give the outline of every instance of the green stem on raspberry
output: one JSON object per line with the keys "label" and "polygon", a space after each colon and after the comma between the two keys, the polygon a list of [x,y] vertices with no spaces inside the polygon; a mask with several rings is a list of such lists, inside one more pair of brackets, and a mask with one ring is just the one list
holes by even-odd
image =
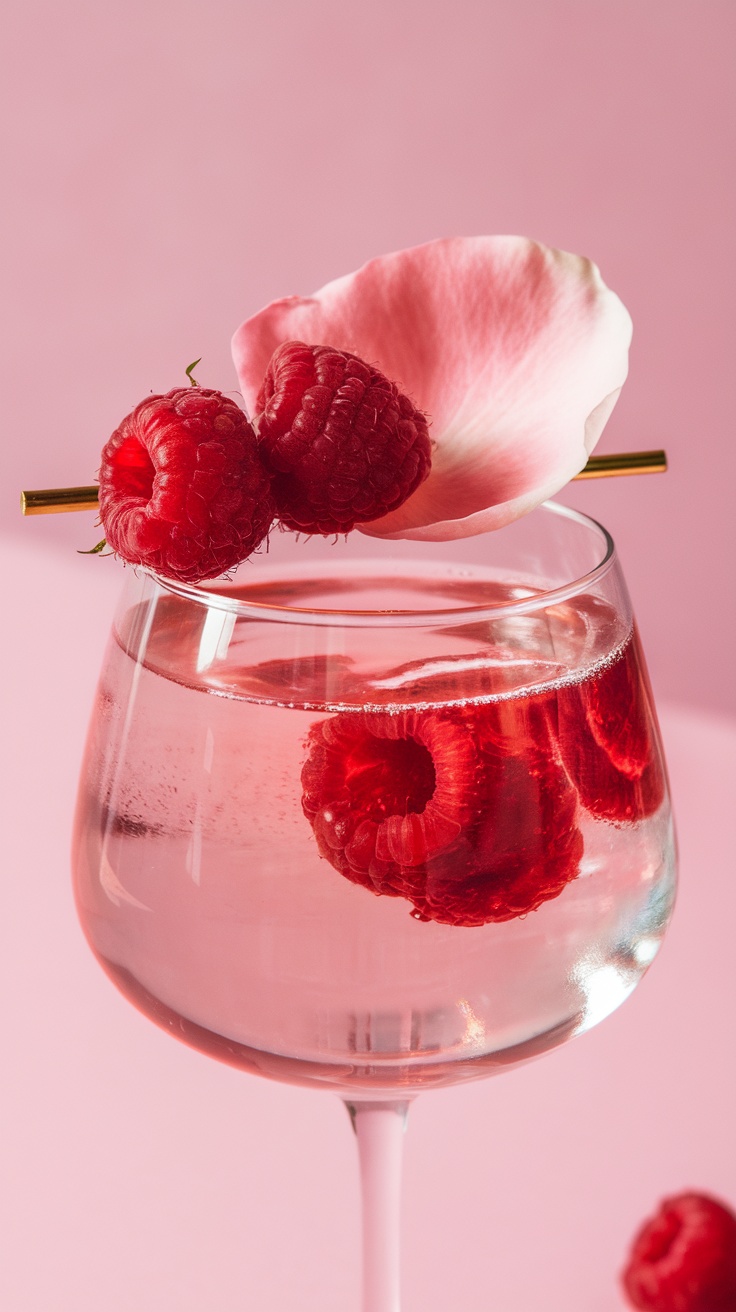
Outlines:
{"label": "green stem on raspberry", "polygon": [[[104,538],[90,549],[84,550],[78,549],[77,554],[102,554],[107,544],[107,540]],[[112,551],[104,554],[110,555],[114,554]]]}
{"label": "green stem on raspberry", "polygon": [[200,358],[194,361],[186,368],[185,372],[192,386],[199,386],[199,385],[193,375],[192,370],[201,362],[202,356]]}

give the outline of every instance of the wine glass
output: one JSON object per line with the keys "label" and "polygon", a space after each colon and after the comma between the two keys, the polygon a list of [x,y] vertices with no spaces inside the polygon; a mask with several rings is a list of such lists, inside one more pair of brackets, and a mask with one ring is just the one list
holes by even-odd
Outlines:
{"label": "wine glass", "polygon": [[472,542],[398,543],[353,534],[345,544],[275,533],[267,553],[246,563],[237,579],[191,587],[128,569],[92,717],[75,826],[74,865],[78,912],[91,947],[114,983],[145,1015],[194,1048],[248,1072],[335,1092],[346,1102],[357,1133],[363,1186],[363,1312],[398,1312],[398,1206],[401,1141],[408,1105],[420,1091],[500,1073],[547,1051],[606,1017],[630,993],[656,954],[674,902],[674,839],[656,718],[629,601],[612,540],[597,523],[551,502],[504,530]]}

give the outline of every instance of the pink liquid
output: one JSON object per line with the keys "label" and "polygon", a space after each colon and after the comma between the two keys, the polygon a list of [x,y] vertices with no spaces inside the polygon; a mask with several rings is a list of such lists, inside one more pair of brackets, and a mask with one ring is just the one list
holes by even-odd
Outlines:
{"label": "pink liquid", "polygon": [[[192,616],[192,608],[170,596],[132,612],[111,647],[97,698],[80,795],[75,848],[76,891],[80,918],[93,949],[120,989],[147,1015],[192,1045],[234,1065],[292,1082],[331,1087],[352,1099],[408,1096],[420,1089],[489,1074],[532,1057],[602,1019],[628,995],[655,954],[670,912],[673,890],[673,840],[658,756],[651,768],[661,790],[634,819],[611,818],[592,732],[602,732],[624,668],[635,682],[648,733],[653,733],[636,644],[605,603],[586,596],[540,615],[515,616],[491,634],[484,624],[427,628],[319,629],[237,619],[225,610]],[[530,695],[549,700],[566,743],[566,769],[575,773],[585,802],[576,809],[584,849],[576,878],[530,914],[471,928],[416,919],[406,897],[379,896],[343,875],[321,853],[302,803],[302,774],[314,725],[332,717],[464,706],[522,708]],[[389,582],[358,572],[350,585],[319,577],[250,589],[248,596],[272,605],[432,608],[499,602],[525,594],[519,586],[415,577]],[[135,663],[129,653],[146,634],[145,663]]]}

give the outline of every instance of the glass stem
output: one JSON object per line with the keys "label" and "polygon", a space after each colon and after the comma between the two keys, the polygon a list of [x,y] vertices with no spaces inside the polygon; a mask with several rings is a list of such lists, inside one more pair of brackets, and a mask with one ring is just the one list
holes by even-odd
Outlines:
{"label": "glass stem", "polygon": [[363,1261],[363,1295],[362,1312],[400,1312],[400,1190],[403,1141],[409,1101],[398,1102],[345,1102],[358,1140],[362,1201]]}

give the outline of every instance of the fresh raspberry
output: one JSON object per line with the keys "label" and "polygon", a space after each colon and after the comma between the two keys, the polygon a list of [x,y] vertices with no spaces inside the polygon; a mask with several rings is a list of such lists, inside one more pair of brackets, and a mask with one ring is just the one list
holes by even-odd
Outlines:
{"label": "fresh raspberry", "polygon": [[477,752],[467,725],[443,713],[405,712],[395,715],[372,712],[343,713],[313,725],[309,737],[310,753],[302,771],[303,809],[313,826],[320,851],[344,876],[378,893],[412,897],[412,888],[421,886],[427,862],[453,845],[461,835],[479,801],[476,782]]}
{"label": "fresh raspberry", "polygon": [[582,804],[596,816],[619,823],[636,821],[653,814],[662,802],[664,791],[664,770],[655,742],[651,697],[646,683],[637,641],[633,637],[615,661],[602,669],[596,678],[558,689],[557,710],[560,754],[578,790]]}
{"label": "fresh raspberry", "polygon": [[285,526],[304,533],[329,535],[351,531],[355,524],[374,520],[399,507],[429,474],[431,456],[426,417],[379,370],[346,351],[292,341],[282,344],[272,355],[255,407],[261,455],[273,476],[273,489],[278,515]]}
{"label": "fresh raspberry", "polygon": [[625,1291],[633,1307],[643,1312],[733,1312],[736,1308],[736,1214],[711,1197],[696,1193],[685,1193],[663,1201],[656,1215],[646,1223],[635,1238],[628,1263],[622,1276]]}
{"label": "fresh raspberry", "polygon": [[[321,854],[345,877],[377,893],[408,898],[417,918],[455,925],[476,926],[525,914],[558,894],[577,873],[583,843],[575,822],[577,801],[574,789],[546,746],[511,732],[510,711],[503,705],[393,714],[380,712],[343,713],[314,725],[309,736],[309,755],[302,772],[304,813],[312,824]],[[539,735],[547,734],[546,721],[539,707],[529,718]]]}
{"label": "fresh raspberry", "polygon": [[175,389],[164,395],[149,396],[128,415],[103,448],[99,480],[100,513],[108,544],[126,561],[147,566],[163,575],[189,584],[214,577],[235,567],[262,543],[274,516],[269,477],[259,459],[255,434],[247,419],[233,400],[216,391],[197,386]]}
{"label": "fresh raspberry", "polygon": [[448,857],[429,870],[422,895],[414,899],[417,911],[426,918],[452,924],[475,925],[509,920],[529,913],[560,894],[577,875],[583,851],[583,838],[577,826],[577,794],[557,759],[549,733],[552,698],[541,696],[488,704],[474,710],[474,736],[478,748],[483,786],[482,814],[467,836],[471,853],[462,869]]}

